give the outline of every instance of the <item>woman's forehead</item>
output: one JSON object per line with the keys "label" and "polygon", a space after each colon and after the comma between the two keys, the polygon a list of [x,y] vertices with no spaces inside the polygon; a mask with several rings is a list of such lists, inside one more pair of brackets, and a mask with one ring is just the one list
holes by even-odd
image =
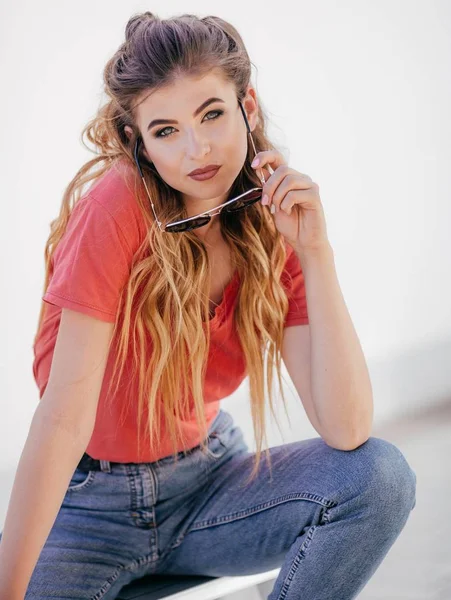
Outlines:
{"label": "woman's forehead", "polygon": [[191,115],[202,102],[211,97],[219,97],[227,102],[233,97],[234,89],[232,84],[226,81],[215,73],[209,73],[203,77],[182,75],[170,83],[158,89],[144,93],[138,107],[138,111],[153,114],[157,118],[175,118],[181,114]]}

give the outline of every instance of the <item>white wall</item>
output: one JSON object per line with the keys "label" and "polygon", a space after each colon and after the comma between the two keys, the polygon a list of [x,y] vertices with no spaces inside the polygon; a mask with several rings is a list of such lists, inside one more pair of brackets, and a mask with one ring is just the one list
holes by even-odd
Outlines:
{"label": "white wall", "polygon": [[[32,342],[37,322],[44,272],[44,245],[49,233],[49,223],[58,213],[63,190],[89,155],[80,142],[81,128],[95,113],[102,99],[101,77],[104,64],[123,39],[124,26],[132,13],[149,9],[164,17],[186,12],[219,15],[235,24],[245,39],[254,65],[254,83],[271,117],[274,140],[287,150],[291,166],[311,176],[319,185],[341,286],[369,365],[374,389],[376,423],[450,398],[451,330],[450,250],[451,126],[451,5],[446,0],[318,1],[279,2],[275,5],[235,2],[125,2],[110,0],[71,3],[46,0],[2,3],[0,16],[1,104],[2,123],[0,176],[3,189],[1,231],[3,341],[0,359],[0,374],[3,393],[0,426],[0,469],[15,470],[39,396],[32,375]],[[284,441],[316,435],[294,393],[290,401],[291,430],[284,419]],[[222,404],[236,416],[252,441],[245,382],[238,392]],[[282,441],[275,428],[269,437],[271,445]]]}

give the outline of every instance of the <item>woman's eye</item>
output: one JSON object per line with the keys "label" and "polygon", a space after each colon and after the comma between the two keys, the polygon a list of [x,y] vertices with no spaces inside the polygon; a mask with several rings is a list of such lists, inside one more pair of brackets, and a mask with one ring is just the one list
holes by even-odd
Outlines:
{"label": "woman's eye", "polygon": [[[170,133],[162,133],[169,129],[174,129],[173,127],[169,126],[166,127],[157,131],[154,137],[159,138],[163,138],[168,137],[172,134]],[[214,120],[216,119],[223,114],[224,111],[220,110],[213,110],[208,112],[205,116],[206,117],[211,114],[217,115],[213,117],[206,120]]]}

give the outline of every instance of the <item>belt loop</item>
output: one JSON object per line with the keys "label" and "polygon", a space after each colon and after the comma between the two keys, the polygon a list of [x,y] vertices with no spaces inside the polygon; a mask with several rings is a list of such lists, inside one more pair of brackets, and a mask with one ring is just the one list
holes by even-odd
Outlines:
{"label": "belt loop", "polygon": [[106,460],[100,459],[100,465],[101,471],[109,473],[111,473],[111,468],[110,461]]}

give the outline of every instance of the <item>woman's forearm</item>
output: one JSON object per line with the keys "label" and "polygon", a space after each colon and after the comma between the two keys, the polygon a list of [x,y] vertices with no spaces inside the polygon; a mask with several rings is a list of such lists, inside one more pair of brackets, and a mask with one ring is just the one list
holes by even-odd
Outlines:
{"label": "woman's forearm", "polygon": [[42,405],[37,406],[18,465],[12,489],[0,544],[0,600],[18,600],[24,598],[33,571],[61,506],[72,475],[89,441],[88,432],[82,436],[70,427],[64,427],[61,421],[55,421]]}
{"label": "woman's forearm", "polygon": [[332,439],[340,440],[341,446],[351,448],[359,445],[368,439],[372,427],[373,411],[372,387],[366,362],[359,340],[343,297],[336,273],[333,250],[329,244],[320,249],[306,252],[296,251],[302,267],[305,282],[310,331],[311,365],[311,392],[318,419],[325,431],[329,432]]}

